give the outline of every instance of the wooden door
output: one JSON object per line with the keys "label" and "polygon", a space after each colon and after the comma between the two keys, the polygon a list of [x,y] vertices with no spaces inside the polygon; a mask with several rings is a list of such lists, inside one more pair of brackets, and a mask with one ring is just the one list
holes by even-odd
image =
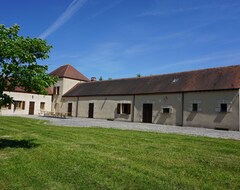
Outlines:
{"label": "wooden door", "polygon": [[72,116],[72,103],[68,103],[68,116]]}
{"label": "wooden door", "polygon": [[88,117],[91,118],[95,117],[94,116],[94,103],[89,103]]}
{"label": "wooden door", "polygon": [[30,102],[29,105],[29,115],[34,115],[34,112],[35,102]]}
{"label": "wooden door", "polygon": [[143,116],[142,121],[145,123],[152,123],[152,104],[143,104]]}

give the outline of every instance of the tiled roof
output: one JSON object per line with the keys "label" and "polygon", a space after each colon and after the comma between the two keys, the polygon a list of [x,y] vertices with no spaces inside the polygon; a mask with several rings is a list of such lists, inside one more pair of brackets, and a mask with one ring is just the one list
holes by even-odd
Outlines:
{"label": "tiled roof", "polygon": [[215,68],[183,72],[151,76],[147,77],[133,78],[112,80],[92,82],[78,84],[65,94],[64,96],[68,97],[87,96],[94,96],[117,95],[131,95],[144,94],[167,93],[183,92],[202,91],[216,90],[239,89],[240,87],[240,65],[233,66]]}
{"label": "tiled roof", "polygon": [[[25,93],[38,94],[35,92],[28,92],[23,89],[19,87],[16,87],[13,91],[14,92],[18,92]],[[46,89],[47,93],[47,95],[52,95],[53,94],[53,90],[52,87],[50,87]]]}
{"label": "tiled roof", "polygon": [[66,65],[64,65],[51,72],[50,75],[57,76],[61,78],[67,78],[83,81],[89,81],[89,79],[85,76],[82,74],[72,66],[68,64]]}

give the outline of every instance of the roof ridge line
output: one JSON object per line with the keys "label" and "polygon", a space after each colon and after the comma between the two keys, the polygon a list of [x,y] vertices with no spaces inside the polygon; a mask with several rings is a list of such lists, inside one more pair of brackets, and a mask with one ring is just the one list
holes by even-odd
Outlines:
{"label": "roof ridge line", "polygon": [[86,83],[93,82],[107,82],[111,81],[126,80],[131,80],[135,79],[135,80],[147,78],[151,78],[159,76],[167,76],[177,74],[175,75],[180,74],[191,73],[195,72],[211,70],[215,70],[225,68],[235,67],[240,66],[238,63],[238,65],[222,66],[218,67],[206,68],[193,70],[178,72],[169,73],[163,74],[159,74],[148,76],[135,77],[121,78],[113,79],[109,80],[95,81],[90,81]]}

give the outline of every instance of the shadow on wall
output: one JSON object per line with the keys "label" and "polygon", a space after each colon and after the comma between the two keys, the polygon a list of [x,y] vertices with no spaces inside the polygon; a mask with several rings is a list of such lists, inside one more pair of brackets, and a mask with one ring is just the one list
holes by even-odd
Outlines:
{"label": "shadow on wall", "polygon": [[118,114],[117,112],[117,108],[115,108],[114,113],[114,118],[112,119],[127,119],[125,120],[129,119],[131,114],[127,115],[129,114]]}
{"label": "shadow on wall", "polygon": [[167,113],[162,113],[159,111],[158,111],[154,119],[153,120],[154,123],[161,124],[165,124],[167,120],[167,119],[171,117],[171,114]]}
{"label": "shadow on wall", "polygon": [[193,121],[193,120],[197,114],[197,112],[191,112],[187,118],[186,120],[189,121]]}
{"label": "shadow on wall", "polygon": [[22,148],[26,149],[35,148],[39,146],[40,145],[33,142],[34,141],[33,139],[29,140],[14,140],[4,139],[0,139],[0,150],[6,148]]}
{"label": "shadow on wall", "polygon": [[170,115],[169,114],[165,114],[163,113],[161,114],[160,115],[160,116],[157,122],[157,123],[161,124],[165,124],[168,117],[169,119]]}
{"label": "shadow on wall", "polygon": [[215,119],[214,120],[215,123],[221,123],[226,115],[228,113],[218,113]]}

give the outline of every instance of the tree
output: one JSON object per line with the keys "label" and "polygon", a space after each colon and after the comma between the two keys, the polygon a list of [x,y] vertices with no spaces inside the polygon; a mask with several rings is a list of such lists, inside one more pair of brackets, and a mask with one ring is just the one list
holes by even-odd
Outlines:
{"label": "tree", "polygon": [[100,75],[99,81],[103,81],[103,77],[101,76]]}
{"label": "tree", "polygon": [[143,76],[140,74],[135,75],[138,77],[136,78],[139,78]]}
{"label": "tree", "polygon": [[13,103],[13,99],[6,94],[4,94],[4,91],[13,91],[17,87],[21,88],[28,92],[34,92],[40,94],[45,94],[47,93],[46,89],[51,86],[56,82],[56,78],[51,76],[47,74],[48,66],[46,65],[41,65],[37,63],[37,60],[44,60],[48,58],[50,50],[53,46],[48,45],[46,41],[41,39],[19,36],[20,25],[15,25],[8,28],[3,25],[0,25],[0,107],[9,104]]}

